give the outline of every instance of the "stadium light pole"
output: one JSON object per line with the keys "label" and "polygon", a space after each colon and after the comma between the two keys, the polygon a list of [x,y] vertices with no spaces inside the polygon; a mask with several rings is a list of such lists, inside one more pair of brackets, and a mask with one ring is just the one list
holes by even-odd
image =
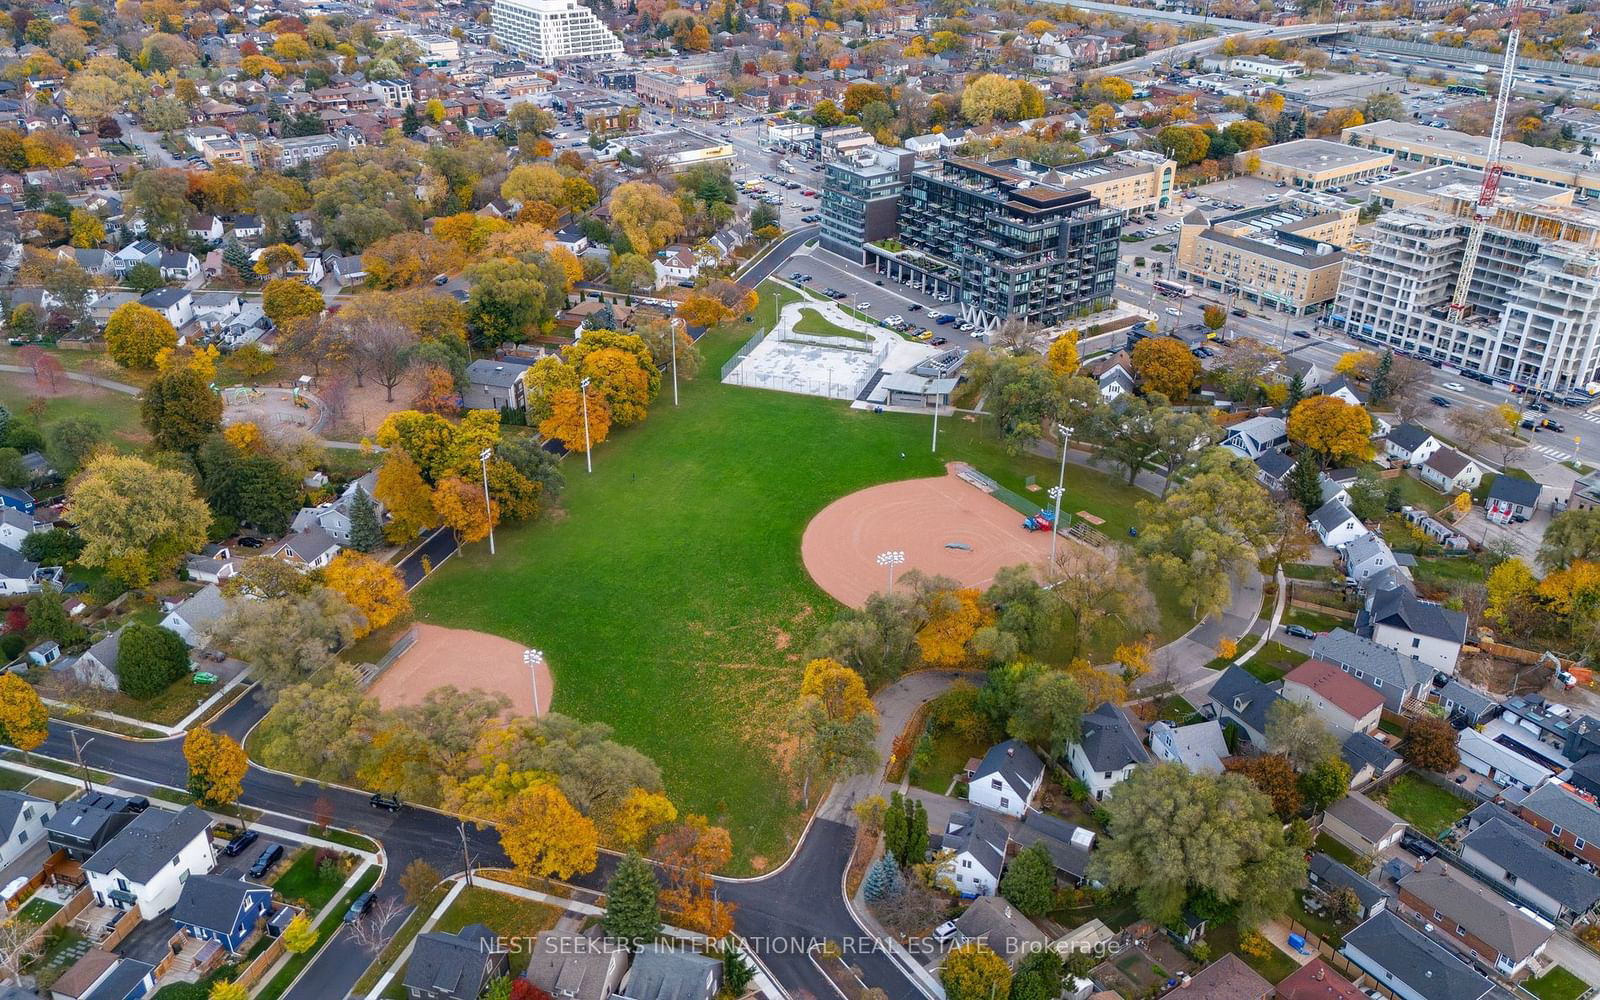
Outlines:
{"label": "stadium light pole", "polygon": [[881,566],[887,567],[888,573],[888,588],[891,593],[894,585],[894,570],[896,566],[904,563],[906,554],[902,551],[887,551],[877,556],[876,561]]}
{"label": "stadium light pole", "polygon": [[1057,538],[1059,534],[1061,511],[1061,500],[1064,493],[1064,473],[1071,436],[1071,428],[1059,427],[1062,438],[1061,449],[1062,453],[1057,486],[1049,491],[1049,495],[1055,500],[1055,520],[1051,526],[1051,565],[1053,570],[1055,563]]}
{"label": "stadium light pole", "polygon": [[495,555],[495,548],[493,532],[493,514],[487,477],[487,462],[492,456],[492,448],[485,448],[480,453],[480,464],[482,469],[484,498],[485,503],[486,517],[489,529],[488,536],[490,556]]}
{"label": "stadium light pole", "polygon": [[544,657],[541,650],[530,648],[524,650],[523,657],[525,664],[529,666],[532,683],[533,699],[533,713],[535,718],[539,718],[539,707],[538,702],[539,694],[537,671],[540,665],[544,663]]}
{"label": "stadium light pole", "polygon": [[679,406],[678,377],[676,363],[676,341],[679,323],[683,321],[686,329],[686,322],[674,316],[671,322],[669,336],[671,343],[671,361],[674,405]]}
{"label": "stadium light pole", "polygon": [[587,390],[590,384],[590,379],[586,377],[580,380],[580,395],[582,403],[583,420],[585,433],[585,445],[586,467],[587,473],[592,474],[592,448],[587,407]]}
{"label": "stadium light pole", "polygon": [[938,426],[939,404],[936,396],[933,411],[932,451],[936,453],[937,449]]}

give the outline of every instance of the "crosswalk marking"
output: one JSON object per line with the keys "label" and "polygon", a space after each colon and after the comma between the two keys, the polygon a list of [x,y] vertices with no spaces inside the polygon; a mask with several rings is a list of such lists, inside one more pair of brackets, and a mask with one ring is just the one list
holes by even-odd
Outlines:
{"label": "crosswalk marking", "polygon": [[1546,446],[1538,445],[1534,445],[1534,450],[1553,458],[1564,461],[1571,457],[1569,453],[1563,452]]}

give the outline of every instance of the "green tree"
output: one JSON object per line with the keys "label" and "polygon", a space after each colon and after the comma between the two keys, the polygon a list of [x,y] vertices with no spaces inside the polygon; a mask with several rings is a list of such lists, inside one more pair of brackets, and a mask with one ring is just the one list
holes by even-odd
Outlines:
{"label": "green tree", "polygon": [[652,864],[631,851],[619,864],[606,889],[606,907],[602,924],[609,938],[626,943],[630,949],[636,949],[658,938],[662,925],[658,898],[659,886]]}
{"label": "green tree", "polygon": [[164,287],[166,282],[159,269],[150,263],[142,261],[128,270],[124,276],[123,283],[130,288],[142,295]]}
{"label": "green tree", "polygon": [[1265,734],[1268,746],[1273,753],[1283,754],[1298,772],[1304,772],[1325,760],[1338,759],[1340,743],[1309,703],[1280,699],[1268,707]]}
{"label": "green tree", "polygon": [[155,465],[135,457],[102,452],[91,460],[69,486],[68,499],[79,534],[86,544],[78,563],[87,567],[105,569],[112,578],[127,586],[141,586],[176,566],[178,558],[203,546],[213,514],[197,496],[192,478],[184,472]]}
{"label": "green tree", "polygon": [[883,825],[883,833],[886,854],[897,859],[904,857],[908,828],[904,797],[897,791],[892,793],[889,806],[885,813]]}
{"label": "green tree", "polygon": [[220,395],[212,390],[202,376],[191,368],[175,368],[160,376],[146,389],[141,405],[141,419],[158,449],[193,453],[209,436],[220,432],[223,404]]}
{"label": "green tree", "polygon": [[1160,502],[1141,501],[1137,509],[1142,525],[1139,547],[1149,558],[1152,570],[1176,586],[1197,619],[1222,608],[1229,598],[1229,574],[1252,567],[1274,524],[1273,501],[1254,478],[1252,465],[1223,449],[1214,447],[1203,456],[1192,475]]}
{"label": "green tree", "polygon": [[95,419],[85,416],[67,416],[47,425],[44,431],[45,441],[45,455],[57,472],[63,476],[70,476],[96,452],[106,441],[105,427]]}
{"label": "green tree", "polygon": [[1320,812],[1347,794],[1351,777],[1351,770],[1348,764],[1338,757],[1331,757],[1318,762],[1302,774],[1299,783],[1302,796],[1314,812]]}
{"label": "green tree", "polygon": [[1177,919],[1191,900],[1203,897],[1235,909],[1239,923],[1248,927],[1282,912],[1306,875],[1305,855],[1286,841],[1283,826],[1267,798],[1242,775],[1192,773],[1179,764],[1166,763],[1136,769],[1104,806],[1109,815],[1108,835],[1091,858],[1089,875],[1117,893],[1132,892],[1140,915],[1161,925]]}
{"label": "green tree", "polygon": [[116,668],[120,691],[134,698],[145,699],[160,693],[186,673],[189,665],[188,647],[176,633],[163,627],[136,622],[123,629],[118,643]]}
{"label": "green tree", "polygon": [[1000,895],[1030,917],[1041,917],[1052,908],[1054,901],[1054,862],[1045,846],[1038,841],[1021,850],[1007,865],[999,887]]}
{"label": "green tree", "polygon": [[350,546],[360,552],[373,552],[383,541],[381,526],[374,505],[362,487],[358,486],[350,501],[349,517],[350,521]]}
{"label": "green tree", "polygon": [[26,485],[31,479],[31,475],[24,464],[22,454],[18,449],[10,447],[0,447],[0,486],[13,487],[20,487]]}
{"label": "green tree", "polygon": [[1060,757],[1080,734],[1082,716],[1087,706],[1083,691],[1072,676],[1065,671],[1037,664],[1026,669],[1018,689],[1018,703],[1008,722],[1007,730],[1013,737],[1046,749],[1051,760]]}
{"label": "green tree", "polygon": [[552,317],[565,295],[559,283],[552,289],[547,276],[538,265],[513,258],[496,258],[475,265],[465,272],[473,287],[468,302],[469,321],[476,332],[479,343],[488,346],[520,340],[537,331]]}
{"label": "green tree", "polygon": [[1573,508],[1556,515],[1546,529],[1538,554],[1539,565],[1548,571],[1564,569],[1576,561],[1600,561],[1600,509],[1583,509]]}
{"label": "green tree", "polygon": [[863,882],[863,892],[866,900],[870,903],[881,903],[899,896],[905,890],[898,865],[894,857],[887,853],[869,868]]}
{"label": "green tree", "polygon": [[1301,507],[1308,516],[1322,506],[1321,470],[1314,454],[1308,450],[1298,457],[1292,467],[1286,483],[1287,492]]}
{"label": "green tree", "polygon": [[1054,1000],[1062,994],[1065,963],[1060,953],[1053,949],[1041,949],[1028,952],[1019,962],[1013,977],[1008,1000]]}

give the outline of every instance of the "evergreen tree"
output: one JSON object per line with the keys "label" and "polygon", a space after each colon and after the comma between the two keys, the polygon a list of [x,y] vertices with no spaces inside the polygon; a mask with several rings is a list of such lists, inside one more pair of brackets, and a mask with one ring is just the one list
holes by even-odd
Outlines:
{"label": "evergreen tree", "polygon": [[1380,358],[1370,387],[1369,402],[1375,405],[1381,403],[1390,396],[1391,392],[1390,380],[1393,363],[1393,354],[1392,350],[1386,350]]}
{"label": "evergreen tree", "polygon": [[382,531],[374,505],[363,489],[358,485],[350,503],[350,546],[360,552],[366,553],[374,551],[382,542]]}
{"label": "evergreen tree", "polygon": [[1001,896],[1014,905],[1025,915],[1036,917],[1048,912],[1054,900],[1054,863],[1045,847],[1037,842],[1022,850],[1008,865],[999,887]]}
{"label": "evergreen tree", "polygon": [[652,866],[636,853],[631,853],[620,862],[606,889],[606,908],[602,923],[608,936],[636,948],[655,939],[661,930],[661,918],[658,900],[659,886]]}
{"label": "evergreen tree", "polygon": [[890,805],[885,814],[884,823],[884,840],[886,853],[898,861],[904,856],[908,823],[904,808],[904,801],[899,792],[893,792]]}
{"label": "evergreen tree", "polygon": [[863,884],[864,897],[870,903],[876,903],[897,897],[904,890],[899,868],[892,856],[886,854],[869,869]]}
{"label": "evergreen tree", "polygon": [[1289,382],[1288,391],[1283,408],[1285,415],[1292,413],[1293,409],[1306,397],[1306,384],[1302,374],[1296,372]]}
{"label": "evergreen tree", "polygon": [[253,283],[255,276],[252,263],[248,252],[237,240],[230,237],[223,250],[222,261],[237,272],[245,283]]}
{"label": "evergreen tree", "polygon": [[908,822],[905,864],[909,865],[923,862],[929,845],[928,815],[921,800],[908,800]]}
{"label": "evergreen tree", "polygon": [[1308,516],[1322,505],[1322,493],[1320,474],[1315,457],[1307,450],[1300,455],[1290,472],[1286,487],[1289,494],[1304,510]]}

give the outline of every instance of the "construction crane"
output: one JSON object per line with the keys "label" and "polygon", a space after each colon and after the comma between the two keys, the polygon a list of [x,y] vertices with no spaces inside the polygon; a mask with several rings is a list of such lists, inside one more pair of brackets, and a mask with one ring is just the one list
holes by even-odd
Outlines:
{"label": "construction crane", "polygon": [[1465,318],[1470,284],[1487,226],[1494,213],[1494,206],[1502,173],[1501,152],[1506,118],[1511,97],[1520,37],[1519,19],[1523,8],[1523,0],[1511,0],[1506,7],[1509,16],[1508,29],[1482,184],[1473,213],[1473,219],[1449,311],[1449,319],[1456,321]]}

